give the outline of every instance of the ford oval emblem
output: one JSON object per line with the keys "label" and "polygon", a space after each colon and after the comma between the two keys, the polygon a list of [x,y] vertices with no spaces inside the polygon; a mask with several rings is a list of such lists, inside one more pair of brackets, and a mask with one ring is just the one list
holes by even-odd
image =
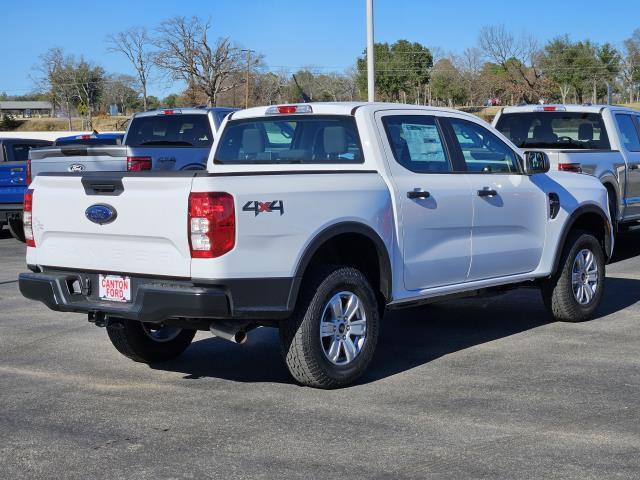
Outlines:
{"label": "ford oval emblem", "polygon": [[82,164],[73,164],[68,167],[68,171],[71,172],[81,172],[85,170],[85,166]]}
{"label": "ford oval emblem", "polygon": [[100,225],[107,224],[112,222],[116,219],[117,215],[116,209],[109,205],[103,204],[94,204],[87,208],[85,212],[85,216],[92,222]]}

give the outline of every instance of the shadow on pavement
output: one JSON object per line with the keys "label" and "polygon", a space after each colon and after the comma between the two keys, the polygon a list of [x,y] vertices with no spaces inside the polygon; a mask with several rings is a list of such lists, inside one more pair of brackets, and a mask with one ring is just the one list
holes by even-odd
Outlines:
{"label": "shadow on pavement", "polygon": [[634,232],[622,233],[616,237],[615,242],[613,256],[610,263],[613,264],[623,261],[636,256],[640,256],[640,231],[632,231]]}
{"label": "shadow on pavement", "polygon": [[[550,322],[537,289],[521,289],[496,297],[465,299],[404,310],[390,311],[385,317],[382,327],[376,355],[366,374],[358,383],[367,383],[388,377],[414,368],[451,353],[537,328]],[[250,332],[247,343],[241,346],[213,337],[194,342],[182,356],[174,361],[153,365],[151,368],[185,373],[185,379],[212,377],[241,382],[262,382],[293,383],[280,355],[277,329],[262,328]],[[605,297],[593,321],[621,310],[640,301],[640,280],[621,278],[607,278]]]}

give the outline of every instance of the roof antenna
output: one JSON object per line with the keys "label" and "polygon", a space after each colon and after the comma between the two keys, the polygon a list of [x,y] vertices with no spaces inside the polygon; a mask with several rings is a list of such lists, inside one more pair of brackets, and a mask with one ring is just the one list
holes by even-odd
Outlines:
{"label": "roof antenna", "polygon": [[304,103],[310,103],[312,102],[311,98],[307,95],[306,94],[299,84],[296,78],[295,74],[292,74],[293,79],[298,90],[300,94],[301,98]]}

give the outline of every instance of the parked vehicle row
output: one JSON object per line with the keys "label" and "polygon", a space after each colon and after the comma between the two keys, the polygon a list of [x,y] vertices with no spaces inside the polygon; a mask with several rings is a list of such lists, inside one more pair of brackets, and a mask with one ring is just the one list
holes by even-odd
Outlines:
{"label": "parked vehicle row", "polygon": [[[538,287],[552,317],[562,321],[581,321],[593,314],[603,295],[605,267],[614,243],[606,189],[597,177],[550,170],[549,157],[543,152],[522,153],[509,139],[472,115],[452,110],[393,104],[355,103],[265,106],[231,113],[223,120],[208,157],[206,171],[139,172],[63,172],[38,174],[25,196],[24,218],[29,273],[20,274],[19,285],[22,294],[60,312],[84,312],[95,325],[105,326],[115,349],[133,360],[148,363],[172,359],[186,350],[197,330],[210,330],[214,335],[239,343],[257,326],[279,327],[283,357],[293,377],[302,384],[328,389],[353,383],[367,368],[375,352],[383,311],[456,297],[500,292],[516,287]],[[159,122],[141,135],[133,120],[124,142],[139,138],[135,147],[166,147],[160,138],[177,117],[159,113],[151,116]],[[163,148],[153,154],[169,156]]]}

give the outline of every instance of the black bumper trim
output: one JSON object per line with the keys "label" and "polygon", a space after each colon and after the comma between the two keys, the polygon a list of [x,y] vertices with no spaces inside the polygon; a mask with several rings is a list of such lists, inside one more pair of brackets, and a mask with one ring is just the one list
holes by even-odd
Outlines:
{"label": "black bumper trim", "polygon": [[166,279],[132,277],[132,302],[123,303],[100,300],[95,291],[84,294],[71,292],[70,285],[78,279],[82,285],[92,284],[97,291],[97,273],[61,271],[23,274],[19,274],[19,289],[25,298],[40,301],[54,311],[85,313],[102,313],[108,316],[157,323],[172,318],[220,319],[277,319],[285,317],[290,313],[289,298],[294,279],[239,279],[223,281],[178,281]]}
{"label": "black bumper trim", "polygon": [[9,219],[21,219],[23,212],[23,204],[0,204],[0,221],[5,222]]}

